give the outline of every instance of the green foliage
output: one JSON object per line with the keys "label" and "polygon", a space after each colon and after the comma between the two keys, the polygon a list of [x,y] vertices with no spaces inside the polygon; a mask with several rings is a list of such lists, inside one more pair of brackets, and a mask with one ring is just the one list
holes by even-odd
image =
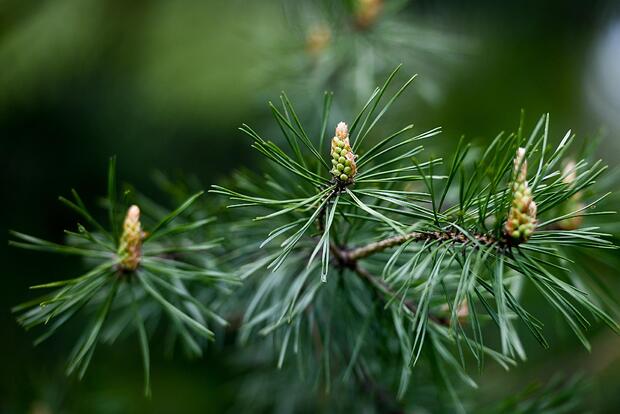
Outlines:
{"label": "green foliage", "polygon": [[[360,0],[338,1],[283,2],[282,6],[287,20],[285,28],[284,42],[275,42],[266,47],[274,57],[260,63],[257,70],[272,88],[275,79],[290,78],[287,89],[293,85],[305,94],[320,90],[334,90],[339,97],[336,107],[346,109],[363,102],[379,81],[406,57],[416,65],[416,69],[425,76],[425,82],[417,88],[417,93],[428,103],[438,103],[442,97],[442,86],[450,80],[447,69],[461,63],[476,50],[476,43],[465,33],[456,34],[453,27],[447,30],[411,12],[406,1]],[[314,97],[308,96],[311,103]]]}
{"label": "green foliage", "polygon": [[124,211],[130,194],[124,193],[122,197],[117,197],[115,162],[113,157],[110,162],[107,204],[109,231],[97,221],[84,204],[76,191],[72,190],[73,200],[59,198],[62,202],[77,212],[93,230],[88,230],[86,226],[78,223],[77,232],[67,231],[67,244],[57,244],[13,231],[11,245],[33,250],[80,256],[86,259],[89,270],[77,277],[35,286],[31,289],[56,289],[51,293],[13,308],[19,315],[17,321],[27,329],[45,326],[45,332],[35,340],[35,345],[43,342],[77,315],[89,320],[70,355],[67,373],[77,372],[80,378],[84,375],[99,342],[114,343],[118,337],[133,331],[137,332],[143,357],[146,382],[145,393],[150,394],[149,340],[164,314],[170,319],[170,342],[180,340],[188,354],[200,357],[205,340],[213,340],[214,332],[208,327],[213,324],[226,325],[226,321],[196,296],[196,286],[207,286],[212,292],[237,281],[234,275],[216,270],[209,259],[198,262],[190,257],[197,252],[209,256],[208,251],[217,247],[216,243],[195,243],[185,235],[210,223],[211,219],[183,220],[181,216],[201,196],[202,192],[194,194],[175,210],[164,215],[156,214],[145,218],[153,223],[151,232],[143,235],[140,263],[137,269],[129,270],[121,266],[123,258],[119,248],[120,232],[119,212]]}
{"label": "green foliage", "polygon": [[[591,323],[586,314],[619,332],[618,323],[599,306],[597,299],[579,287],[590,283],[590,274],[572,270],[566,247],[576,247],[580,252],[615,249],[609,235],[592,226],[565,230],[556,225],[567,218],[610,215],[611,211],[593,211],[601,196],[573,211],[559,213],[566,200],[591,187],[606,168],[601,162],[577,161],[574,181],[567,182],[566,173],[558,170],[574,138],[569,131],[555,147],[550,144],[548,114],[542,117],[528,136],[521,127],[516,133],[498,135],[484,151],[462,141],[446,166],[441,159],[422,159],[423,147],[417,142],[438,134],[439,129],[415,134],[410,125],[383,138],[376,136],[376,126],[413,79],[390,93],[396,71],[372,95],[350,124],[351,148],[357,155],[357,174],[352,182],[344,182],[330,175],[324,125],[338,122],[329,118],[329,100],[324,101],[322,127],[314,131],[304,127],[285,95],[282,109],[271,108],[289,146],[285,150],[244,124],[242,130],[255,140],[253,146],[275,164],[263,177],[241,177],[235,190],[214,185],[212,192],[225,195],[235,202],[229,207],[243,209],[256,218],[242,244],[255,237],[260,250],[249,251],[238,260],[246,279],[233,308],[249,301],[240,334],[244,343],[255,334],[273,337],[278,366],[282,366],[288,354],[294,354],[303,376],[329,389],[334,381],[361,381],[359,369],[396,391],[398,398],[407,400],[414,369],[421,365],[432,370],[439,386],[444,386],[454,401],[454,409],[463,409],[457,388],[464,384],[477,387],[467,369],[472,362],[482,371],[487,357],[506,368],[526,357],[519,327],[524,327],[545,349],[548,345],[537,310],[524,308],[518,299],[524,283],[533,286],[568,325],[582,344],[589,349],[586,333]],[[515,241],[504,233],[512,198],[513,162],[518,148],[524,148],[531,171],[527,178],[538,208],[536,229],[528,241]],[[481,332],[489,322],[499,330],[500,349],[495,350]],[[376,145],[363,145],[371,135]],[[259,271],[265,265],[272,273]],[[327,279],[328,270],[337,274]],[[264,230],[268,220],[272,231]]]}
{"label": "green foliage", "polygon": [[[483,150],[461,140],[449,159],[425,158],[423,142],[441,133],[439,128],[417,133],[411,124],[383,136],[380,126],[389,110],[414,81],[415,75],[398,88],[393,85],[399,66],[350,119],[346,140],[336,146],[349,154],[347,167],[355,170],[344,178],[332,172],[334,151],[326,131],[339,120],[330,119],[332,96],[326,92],[317,125],[305,126],[286,94],[281,95],[281,106],[269,105],[287,146],[283,148],[244,124],[240,129],[254,140],[252,146],[271,162],[262,173],[240,172],[225,186],[213,185],[210,192],[230,198],[232,211],[221,208],[219,221],[204,232],[206,210],[217,210],[216,197],[197,208],[199,194],[185,194],[182,205],[169,214],[145,196],[133,195],[137,202],[152,214],[151,232],[144,237],[139,266],[133,271],[119,269],[119,215],[128,196],[117,197],[114,161],[110,168],[108,198],[109,230],[97,222],[74,191],[74,201],[60,199],[82,216],[92,231],[79,224],[78,233],[68,232],[68,245],[59,245],[15,232],[15,246],[85,257],[91,270],[79,277],[36,287],[59,288],[53,294],[15,308],[25,328],[48,324],[40,342],[78,313],[91,319],[71,356],[68,371],[84,374],[98,341],[112,342],[129,328],[137,332],[144,358],[145,376],[149,376],[149,341],[162,313],[171,318],[171,343],[178,337],[191,355],[200,355],[206,340],[213,339],[212,324],[226,325],[225,319],[235,321],[231,329],[240,344],[281,369],[290,388],[293,375],[323,394],[353,388],[369,393],[369,400],[338,402],[348,408],[372,404],[379,411],[397,411],[403,407],[434,406],[421,398],[418,383],[431,390],[426,394],[450,396],[449,411],[463,412],[474,403],[463,399],[462,387],[477,388],[470,366],[482,371],[488,359],[506,369],[527,357],[520,338],[525,328],[544,348],[548,347],[538,309],[526,309],[519,299],[524,284],[534,287],[588,350],[587,331],[593,320],[603,322],[618,333],[620,327],[608,313],[609,301],[603,300],[587,286],[597,286],[596,277],[574,265],[574,256],[615,249],[609,234],[591,225],[567,229],[558,224],[572,218],[597,219],[603,227],[612,212],[593,209],[605,197],[592,188],[606,168],[601,162],[577,161],[571,171],[559,170],[574,138],[569,130],[556,147],[551,144],[548,115],[542,116],[531,133],[500,134]],[[524,196],[516,191],[526,187],[536,206],[529,214],[535,230],[525,238],[513,238],[505,222]],[[592,198],[572,211],[563,207],[580,193]],[[517,173],[530,165],[526,185],[513,186]],[[522,412],[530,412],[529,393],[512,405]],[[299,405],[304,393],[288,393],[286,407]],[[161,180],[175,200],[183,193],[177,185]],[[486,326],[497,327],[499,346],[482,331]],[[272,383],[258,373],[253,376],[257,390]],[[516,152],[525,154],[525,159],[514,161]],[[241,281],[236,291],[226,287]]]}

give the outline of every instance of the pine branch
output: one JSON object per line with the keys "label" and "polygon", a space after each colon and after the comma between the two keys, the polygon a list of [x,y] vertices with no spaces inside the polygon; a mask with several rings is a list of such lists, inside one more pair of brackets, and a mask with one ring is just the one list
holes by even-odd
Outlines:
{"label": "pine branch", "polygon": [[[13,233],[16,247],[86,257],[94,267],[80,277],[44,284],[36,288],[58,288],[51,295],[16,308],[19,322],[27,328],[49,324],[42,341],[76,315],[87,314],[95,318],[76,345],[71,365],[82,376],[99,341],[114,341],[128,326],[138,333],[149,393],[150,357],[149,334],[164,313],[170,317],[174,334],[192,355],[201,355],[204,339],[213,340],[212,323],[231,329],[220,313],[233,316],[241,345],[265,337],[265,354],[273,356],[282,370],[288,355],[295,354],[301,375],[325,385],[326,395],[336,381],[353,379],[372,397],[379,411],[401,413],[407,406],[403,399],[417,392],[409,387],[413,369],[422,358],[436,373],[435,389],[446,389],[456,408],[462,408],[454,380],[476,387],[466,368],[471,358],[481,370],[487,357],[507,369],[526,354],[516,325],[521,322],[544,348],[543,323],[521,305],[519,283],[530,282],[588,348],[586,330],[592,325],[585,312],[620,332],[619,324],[601,308],[609,303],[587,288],[586,276],[575,272],[569,250],[611,250],[617,247],[598,227],[581,227],[581,218],[611,213],[590,211],[603,198],[585,191],[606,169],[601,163],[574,162],[563,173],[555,169],[572,138],[568,133],[555,150],[548,145],[548,116],[543,116],[530,136],[500,134],[486,149],[470,159],[468,144],[461,140],[449,166],[444,167],[442,159],[418,160],[424,148],[418,142],[439,134],[439,127],[411,137],[412,124],[377,138],[378,123],[411,82],[411,78],[391,96],[386,92],[398,69],[371,96],[350,126],[339,121],[328,151],[323,146],[332,98],[325,98],[319,132],[303,124],[286,95],[282,95],[282,108],[271,107],[289,149],[263,138],[246,124],[241,129],[253,138],[255,146],[275,167],[261,174],[236,174],[233,189],[213,185],[211,192],[227,195],[238,214],[234,215],[223,208],[213,234],[202,232],[211,221],[196,204],[201,192],[184,194],[180,207],[170,213],[144,197],[139,197],[149,233],[143,232],[139,207],[130,206],[121,230],[119,198],[117,194],[113,160],[110,165],[107,205],[110,229],[97,222],[76,193],[64,203],[81,215],[94,232],[78,224],[78,232],[67,232],[69,245],[51,243],[22,233]],[[485,347],[482,322],[496,324],[502,349]],[[327,281],[329,269],[343,270]],[[397,393],[391,387],[400,374]],[[200,229],[202,233],[190,237],[187,233]]]}
{"label": "pine branch", "polygon": [[[391,337],[397,337],[402,367],[398,398],[406,394],[411,369],[421,358],[423,347],[430,347],[443,382],[458,406],[457,394],[445,373],[453,369],[466,384],[475,384],[465,371],[465,351],[469,350],[482,368],[485,355],[507,368],[515,356],[526,357],[514,321],[521,321],[544,347],[542,323],[520,305],[518,295],[510,287],[517,275],[533,283],[553,308],[560,312],[577,337],[588,347],[584,331],[590,325],[579,306],[617,330],[617,324],[583,292],[565,281],[558,272],[568,272],[566,257],[557,248],[562,245],[606,249],[615,248],[605,235],[589,228],[561,231],[545,229],[546,224],[580,215],[595,202],[557,214],[560,205],[588,186],[605,170],[599,163],[576,162],[572,180],[554,170],[571,139],[568,134],[554,151],[548,145],[548,117],[543,117],[527,140],[521,134],[499,135],[481,155],[469,160],[470,145],[460,142],[445,176],[437,173],[442,167],[442,159],[416,160],[424,148],[416,143],[439,133],[439,128],[407,138],[410,125],[379,140],[369,148],[364,148],[363,139],[405,88],[400,88],[382,108],[379,102],[395,73],[373,94],[349,128],[343,121],[337,124],[329,153],[315,147],[298,118],[287,119],[289,103],[278,116],[291,154],[244,126],[255,141],[255,146],[278,166],[270,174],[252,181],[244,176],[237,191],[215,186],[212,190],[240,203],[229,207],[252,207],[258,221],[270,220],[276,223],[256,253],[247,245],[231,244],[231,249],[241,249],[247,268],[242,275],[257,273],[265,262],[277,274],[260,276],[249,289],[251,305],[244,319],[244,340],[254,328],[260,334],[283,335],[278,366],[282,364],[292,327],[302,325],[302,319],[310,318],[314,337],[319,327],[326,337],[319,355],[353,348],[347,372],[355,367],[361,342],[351,344],[345,336],[332,350],[329,305],[322,303],[326,290],[337,293],[360,313],[360,296],[369,293],[391,310],[394,326],[389,328]],[[483,317],[498,326],[502,347],[500,352],[484,346],[481,323]],[[324,285],[329,268],[346,269],[358,276],[345,288]],[[263,223],[258,226],[244,225],[244,229],[260,240]],[[321,257],[321,281],[310,278],[319,269],[313,259]],[[333,168],[326,170],[320,155],[328,155]],[[538,167],[534,175],[528,176],[527,162]],[[329,108],[324,103],[321,138]],[[313,224],[319,233],[305,234]],[[459,362],[448,347],[457,348]],[[372,312],[372,318],[381,318],[381,312]],[[372,273],[383,266],[382,275]],[[393,249],[389,256],[378,254]]]}
{"label": "pine branch", "polygon": [[[112,342],[123,332],[135,331],[139,339],[145,374],[145,395],[150,396],[150,368],[149,331],[160,323],[161,314],[168,314],[172,322],[172,334],[179,337],[188,351],[197,356],[201,355],[204,340],[214,340],[214,332],[209,328],[210,322],[225,327],[227,322],[199,299],[198,285],[216,286],[237,283],[234,276],[211,267],[211,261],[204,256],[198,261],[191,257],[219,246],[213,239],[208,243],[189,238],[188,234],[204,227],[211,219],[193,219],[181,216],[193,208],[202,191],[189,196],[178,208],[169,213],[164,209],[155,209],[162,214],[143,214],[136,204],[129,207],[118,204],[125,198],[117,196],[115,162],[114,158],[110,159],[108,193],[106,201],[110,224],[109,230],[97,223],[75,191],[72,191],[77,204],[62,200],[86,219],[97,231],[91,232],[78,223],[78,233],[67,231],[67,244],[56,244],[17,232],[11,234],[18,240],[9,243],[26,249],[88,257],[93,268],[81,276],[35,286],[36,289],[49,288],[58,289],[43,297],[14,308],[18,322],[27,329],[46,326],[47,330],[35,341],[40,344],[77,315],[92,319],[92,323],[84,328],[69,359],[67,374],[76,372],[81,379],[88,367],[98,343],[104,341]],[[155,219],[148,232],[143,230],[142,220]],[[116,216],[123,208],[128,212],[121,224]]]}

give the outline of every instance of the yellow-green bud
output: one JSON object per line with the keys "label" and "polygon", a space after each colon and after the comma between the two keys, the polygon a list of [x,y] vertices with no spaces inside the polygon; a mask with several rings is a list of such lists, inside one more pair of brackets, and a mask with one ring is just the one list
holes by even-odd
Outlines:
{"label": "yellow-green bud", "polygon": [[324,49],[329,45],[331,38],[331,31],[328,26],[322,24],[313,26],[306,37],[306,49],[308,53],[314,56],[319,56]]}
{"label": "yellow-green bud", "polygon": [[334,167],[331,172],[334,177],[341,182],[346,184],[351,183],[356,173],[355,153],[354,155],[350,146],[348,128],[346,123],[341,122],[336,126],[335,135],[332,140],[331,145],[331,149],[332,163]]}
{"label": "yellow-green bud", "polygon": [[536,224],[537,207],[527,182],[527,161],[525,158],[525,148],[519,148],[514,159],[514,181],[512,185],[513,195],[511,207],[509,213],[504,229],[505,234],[516,243],[526,242],[534,232]]}
{"label": "yellow-green bud", "polygon": [[[467,323],[468,318],[470,313],[467,298],[465,298],[456,309],[456,315],[459,323],[463,324]],[[450,306],[447,302],[441,306],[440,311],[442,316],[446,316],[450,314],[451,310]]]}
{"label": "yellow-green bud", "polygon": [[356,0],[354,3],[355,22],[357,26],[361,29],[366,29],[373,25],[376,21],[380,15],[383,7],[383,0]]}
{"label": "yellow-green bud", "polygon": [[140,220],[140,210],[138,206],[132,205],[128,210],[123,225],[123,232],[120,239],[118,255],[121,260],[120,265],[123,270],[133,271],[137,269],[141,258],[141,247],[144,236],[144,232],[142,230]]}

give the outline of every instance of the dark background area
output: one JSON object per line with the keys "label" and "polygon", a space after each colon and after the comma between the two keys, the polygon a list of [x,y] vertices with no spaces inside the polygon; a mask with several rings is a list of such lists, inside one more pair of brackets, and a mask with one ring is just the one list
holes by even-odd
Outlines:
{"label": "dark background area", "polygon": [[[278,58],[285,59],[278,45],[290,42],[291,27],[279,2],[203,1],[189,2],[73,0],[43,1],[0,1],[0,136],[3,174],[2,211],[4,227],[60,242],[65,228],[75,228],[75,216],[56,200],[76,187],[90,206],[105,193],[107,157],[117,153],[120,178],[156,198],[163,196],[152,180],[153,171],[195,176],[207,187],[241,166],[257,168],[257,155],[237,128],[243,121],[267,132],[271,126],[266,100],[273,99],[292,77],[278,70]],[[420,129],[443,126],[445,132],[432,146],[434,153],[447,153],[462,134],[482,145],[502,130],[515,130],[522,108],[529,128],[543,112],[551,112],[552,135],[556,140],[571,128],[582,145],[591,145],[595,136],[605,137],[597,152],[613,167],[620,162],[620,18],[616,1],[413,1],[405,10],[412,20],[464,38],[474,46],[457,60],[436,69],[443,74],[436,99],[430,100],[414,93],[406,96],[399,106],[398,119],[413,120]],[[74,339],[68,331],[37,347],[32,346],[33,335],[20,329],[9,308],[33,296],[27,286],[77,274],[81,267],[79,260],[10,249],[4,243],[0,249],[2,280],[0,291],[0,411],[9,413],[88,412],[220,412],[234,400],[239,372],[232,368],[234,351],[210,350],[203,360],[188,361],[179,354],[167,359],[156,344],[152,352],[154,398],[148,402],[142,395],[142,367],[135,337],[111,347],[100,346],[84,381],[64,377],[64,361]],[[532,380],[543,380],[555,373],[582,372],[594,384],[588,403],[594,412],[614,412],[620,405],[620,340],[605,329],[592,331],[593,354],[580,349],[576,339],[559,328],[551,337],[552,353],[526,341],[530,361],[507,374],[490,367],[482,381],[481,399],[503,397]],[[399,56],[407,73],[417,73],[417,60]],[[292,101],[303,101],[307,96],[293,87]],[[423,85],[427,76],[420,70],[418,84]],[[273,66],[263,74],[265,59]],[[306,75],[302,70],[293,76],[300,79]]]}

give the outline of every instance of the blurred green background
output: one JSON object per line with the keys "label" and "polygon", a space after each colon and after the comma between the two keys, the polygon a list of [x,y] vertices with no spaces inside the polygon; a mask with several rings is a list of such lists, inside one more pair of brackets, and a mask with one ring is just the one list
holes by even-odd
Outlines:
{"label": "blurred green background", "polygon": [[[258,158],[237,128],[243,121],[262,131],[274,132],[266,102],[286,88],[292,100],[313,115],[323,87],[334,87],[337,113],[351,117],[350,103],[366,93],[363,85],[315,81],[316,66],[308,52],[304,18],[314,5],[279,1],[208,1],[0,0],[0,131],[3,177],[2,215],[6,227],[61,242],[63,228],[74,228],[74,216],[56,200],[76,187],[91,206],[104,193],[107,157],[117,153],[120,177],[158,199],[164,197],[151,178],[156,169],[172,176],[196,176],[205,186],[216,183],[242,164],[256,170]],[[395,63],[402,62],[406,73],[419,73],[419,93],[408,93],[389,122],[398,125],[414,122],[419,130],[442,125],[445,131],[431,146],[431,153],[446,155],[462,134],[482,144],[503,130],[515,130],[522,108],[529,128],[543,112],[551,112],[552,136],[557,139],[571,128],[583,145],[591,145],[597,135],[606,137],[597,151],[612,166],[620,164],[620,15],[617,1],[439,1],[411,1],[392,18],[408,37],[380,45]],[[63,376],[65,358],[74,338],[69,331],[36,348],[31,345],[33,337],[15,324],[10,307],[32,297],[27,286],[76,274],[81,266],[78,259],[46,256],[7,248],[3,243],[0,254],[3,265],[0,293],[0,413],[224,412],[234,401],[242,373],[236,366],[234,349],[211,349],[203,360],[189,362],[180,355],[167,358],[157,342],[152,352],[154,398],[150,402],[142,396],[142,371],[137,341],[134,337],[113,347],[100,346],[84,382]],[[593,412],[620,411],[620,339],[603,329],[592,331],[593,351],[590,355],[559,327],[550,329],[552,352],[544,352],[532,341],[525,341],[530,360],[507,375],[490,366],[482,378],[481,399],[491,400],[506,396],[535,380],[544,381],[556,373],[568,375],[582,371],[592,386],[586,402]],[[417,54],[415,46],[436,40],[438,47]],[[385,75],[379,70],[370,77],[380,83]]]}

